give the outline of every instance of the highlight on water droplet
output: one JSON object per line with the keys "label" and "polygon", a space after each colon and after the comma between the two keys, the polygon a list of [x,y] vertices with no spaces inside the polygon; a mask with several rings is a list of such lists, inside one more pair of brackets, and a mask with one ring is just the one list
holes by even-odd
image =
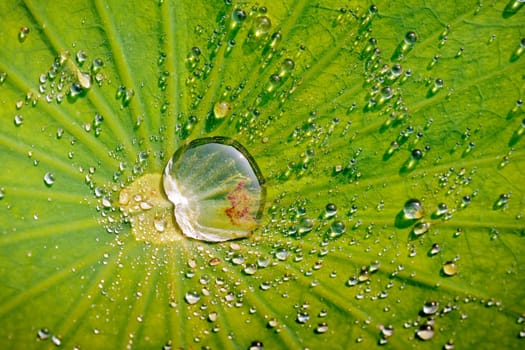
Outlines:
{"label": "highlight on water droplet", "polygon": [[163,179],[164,190],[168,198],[175,206],[174,212],[176,221],[185,236],[192,238],[212,242],[217,242],[247,237],[255,230],[261,217],[266,195],[265,181],[255,161],[244,147],[235,140],[224,137],[211,137],[194,140],[180,147],[174,154],[166,166]]}

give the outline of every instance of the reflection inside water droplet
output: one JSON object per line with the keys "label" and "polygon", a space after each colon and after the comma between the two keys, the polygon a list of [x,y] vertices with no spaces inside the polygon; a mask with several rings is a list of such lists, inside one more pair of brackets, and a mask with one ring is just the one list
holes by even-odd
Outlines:
{"label": "reflection inside water droplet", "polygon": [[165,192],[168,198],[175,206],[175,218],[183,233],[187,236],[195,239],[213,242],[225,241],[249,236],[256,227],[260,218],[265,199],[264,180],[259,169],[254,160],[243,146],[231,139],[222,137],[213,137],[194,140],[178,149],[166,166],[163,180]]}

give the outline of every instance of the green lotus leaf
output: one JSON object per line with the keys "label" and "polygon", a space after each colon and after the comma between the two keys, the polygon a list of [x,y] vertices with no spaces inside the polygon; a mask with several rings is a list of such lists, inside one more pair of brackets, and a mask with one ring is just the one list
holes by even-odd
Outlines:
{"label": "green lotus leaf", "polygon": [[[522,1],[322,1],[39,1],[25,0],[0,3],[0,230],[0,343],[4,348],[155,349],[337,349],[386,347],[433,349],[520,349],[525,339],[524,242],[524,135],[525,9]],[[252,165],[257,163],[267,197],[256,230],[247,238],[215,243],[187,238],[178,226],[161,182],[164,169],[176,150],[194,140],[213,137],[236,140]],[[224,196],[223,163],[199,158],[199,178],[185,183],[205,184],[211,194]]]}

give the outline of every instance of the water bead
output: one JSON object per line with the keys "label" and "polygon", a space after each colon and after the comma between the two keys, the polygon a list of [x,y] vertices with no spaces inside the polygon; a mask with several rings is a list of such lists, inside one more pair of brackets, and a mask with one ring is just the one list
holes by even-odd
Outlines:
{"label": "water bead", "polygon": [[416,335],[419,339],[424,341],[432,339],[435,333],[433,326],[428,324],[425,324],[421,326],[420,327],[416,332]]}
{"label": "water bead", "polygon": [[435,301],[428,301],[423,305],[422,312],[426,315],[430,315],[434,314],[438,311],[439,307],[439,303]]}
{"label": "water bead", "polygon": [[417,40],[417,35],[415,32],[411,31],[409,32],[407,32],[404,38],[404,40],[406,44],[411,46],[414,45]]}
{"label": "water bead", "polygon": [[266,16],[262,15],[263,16],[259,16],[254,19],[253,28],[255,33],[255,37],[259,38],[260,37],[269,32],[269,31],[271,27],[271,23],[270,19]]}
{"label": "water bead", "polygon": [[429,231],[430,227],[430,223],[426,222],[419,222],[415,224],[413,228],[413,232],[415,236],[420,236]]}
{"label": "water bead", "polygon": [[43,180],[46,186],[50,187],[54,184],[55,180],[55,177],[53,173],[48,172],[44,174]]}
{"label": "water bead", "polygon": [[244,21],[245,20],[247,16],[245,11],[241,9],[235,9],[232,13],[232,18],[234,21],[239,23]]}
{"label": "water bead", "polygon": [[448,211],[448,207],[446,203],[439,203],[435,212],[436,217],[437,216],[441,216],[447,213]]}
{"label": "water bead", "polygon": [[261,216],[266,194],[265,182],[255,161],[241,144],[231,139],[223,137],[213,137],[197,139],[184,145],[177,150],[166,166],[163,179],[164,190],[168,198],[175,206],[175,218],[183,234],[191,238],[212,242],[217,242],[246,237],[250,235],[256,227]]}
{"label": "water bead", "polygon": [[443,265],[442,272],[447,276],[454,276],[457,272],[457,265],[452,261],[448,261]]}
{"label": "water bead", "polygon": [[405,204],[403,208],[403,212],[406,219],[419,219],[424,216],[424,211],[422,203],[419,200],[415,199],[409,199]]}
{"label": "water bead", "polygon": [[213,111],[215,118],[219,119],[223,119],[231,114],[232,108],[230,103],[226,101],[217,101],[214,106]]}

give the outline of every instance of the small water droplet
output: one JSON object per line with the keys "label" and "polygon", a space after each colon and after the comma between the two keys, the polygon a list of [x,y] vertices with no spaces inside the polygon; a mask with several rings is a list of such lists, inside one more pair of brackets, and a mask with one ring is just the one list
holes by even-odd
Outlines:
{"label": "small water droplet", "polygon": [[439,203],[437,206],[435,213],[436,218],[437,217],[440,217],[447,213],[448,211],[448,207],[446,203]]}
{"label": "small water droplet", "polygon": [[310,319],[310,318],[309,314],[305,311],[302,311],[297,314],[296,321],[301,324],[303,324],[307,323]]}
{"label": "small water droplet", "polygon": [[329,328],[328,327],[327,323],[323,322],[321,323],[319,323],[317,327],[315,329],[315,333],[319,334],[323,334],[327,332]]}
{"label": "small water droplet", "polygon": [[337,209],[336,205],[332,203],[328,203],[325,208],[324,218],[328,218],[332,217],[337,214]]}
{"label": "small water droplet", "polygon": [[442,268],[443,273],[447,276],[454,276],[457,272],[457,266],[455,262],[453,261],[446,261]]}
{"label": "small water droplet", "polygon": [[249,350],[263,350],[264,348],[263,342],[259,341],[253,341],[250,345]]}
{"label": "small water droplet", "polygon": [[219,101],[214,105],[213,112],[216,119],[222,119],[230,115],[231,113],[232,108],[230,103],[226,101]]}
{"label": "small water droplet", "polygon": [[505,207],[511,197],[512,194],[510,193],[502,193],[499,197],[495,204],[496,209],[497,208],[500,208]]}
{"label": "small water droplet", "polygon": [[325,237],[328,239],[336,239],[342,236],[345,231],[346,231],[346,227],[344,223],[339,220],[335,220],[332,224]]}
{"label": "small water droplet", "polygon": [[37,339],[40,340],[45,340],[49,338],[50,337],[50,333],[48,329],[46,328],[42,328],[37,331]]}
{"label": "small water droplet", "polygon": [[190,291],[186,293],[184,298],[187,303],[191,305],[195,304],[200,301],[201,297],[198,292],[194,291]]}
{"label": "small water droplet", "polygon": [[412,31],[408,31],[410,32],[407,32],[404,38],[404,41],[406,44],[411,46],[414,45],[418,38],[416,33]]}
{"label": "small water droplet", "polygon": [[57,347],[61,346],[62,342],[61,338],[56,335],[53,335],[51,338],[51,340],[56,347]]}
{"label": "small water droplet", "polygon": [[69,95],[72,97],[74,97],[78,96],[83,93],[84,89],[83,91],[82,85],[78,82],[75,82],[71,84],[69,91]]}
{"label": "small water droplet", "polygon": [[444,350],[453,350],[454,348],[454,340],[452,339],[450,339],[444,344],[443,349]]}
{"label": "small water droplet", "polygon": [[428,301],[423,305],[422,312],[426,315],[432,315],[434,314],[438,311],[439,307],[439,303],[435,301]]}
{"label": "small water droplet", "polygon": [[18,34],[18,38],[20,42],[24,42],[27,38],[30,32],[30,30],[28,27],[24,26],[22,27],[21,27]]}
{"label": "small water droplet", "polygon": [[24,120],[23,116],[19,114],[16,114],[14,118],[14,122],[15,126],[21,126],[23,124]]}
{"label": "small water droplet", "polygon": [[167,222],[166,224],[166,219],[162,217],[155,217],[154,221],[154,225],[155,229],[159,232],[164,232],[166,228]]}
{"label": "small water droplet", "polygon": [[232,12],[232,18],[235,22],[239,23],[243,22],[246,18],[247,16],[245,11],[241,9],[234,9]]}
{"label": "small water droplet", "polygon": [[430,223],[426,222],[419,222],[415,224],[412,231],[415,236],[420,236],[429,231],[430,227]]}
{"label": "small water droplet", "polygon": [[392,336],[394,332],[394,329],[392,325],[385,326],[381,325],[380,328],[382,337],[387,338]]}
{"label": "small water droplet", "polygon": [[416,335],[419,339],[424,341],[432,339],[435,333],[433,326],[429,324],[425,324],[421,326],[420,327],[416,332]]}
{"label": "small water droplet", "polygon": [[433,244],[429,253],[431,254],[429,255],[435,255],[441,251],[441,246],[439,244],[435,243],[436,244]]}
{"label": "small water droplet", "polygon": [[404,204],[403,211],[405,218],[410,220],[419,219],[423,217],[424,213],[424,211],[422,203],[417,199],[410,199]]}
{"label": "small water droplet", "polygon": [[260,38],[269,32],[271,27],[271,21],[267,16],[263,15],[256,17],[253,22],[253,32],[255,36],[255,38]]}
{"label": "small water droplet", "polygon": [[48,172],[44,174],[43,180],[46,186],[51,187],[55,182],[55,177],[53,173],[49,172]]}
{"label": "small water droplet", "polygon": [[76,60],[79,65],[81,65],[86,61],[87,57],[87,53],[83,50],[79,50],[76,54]]}
{"label": "small water droplet", "polygon": [[91,71],[96,74],[96,73],[100,72],[100,71],[104,65],[104,64],[103,60],[99,58],[95,58],[92,63]]}

